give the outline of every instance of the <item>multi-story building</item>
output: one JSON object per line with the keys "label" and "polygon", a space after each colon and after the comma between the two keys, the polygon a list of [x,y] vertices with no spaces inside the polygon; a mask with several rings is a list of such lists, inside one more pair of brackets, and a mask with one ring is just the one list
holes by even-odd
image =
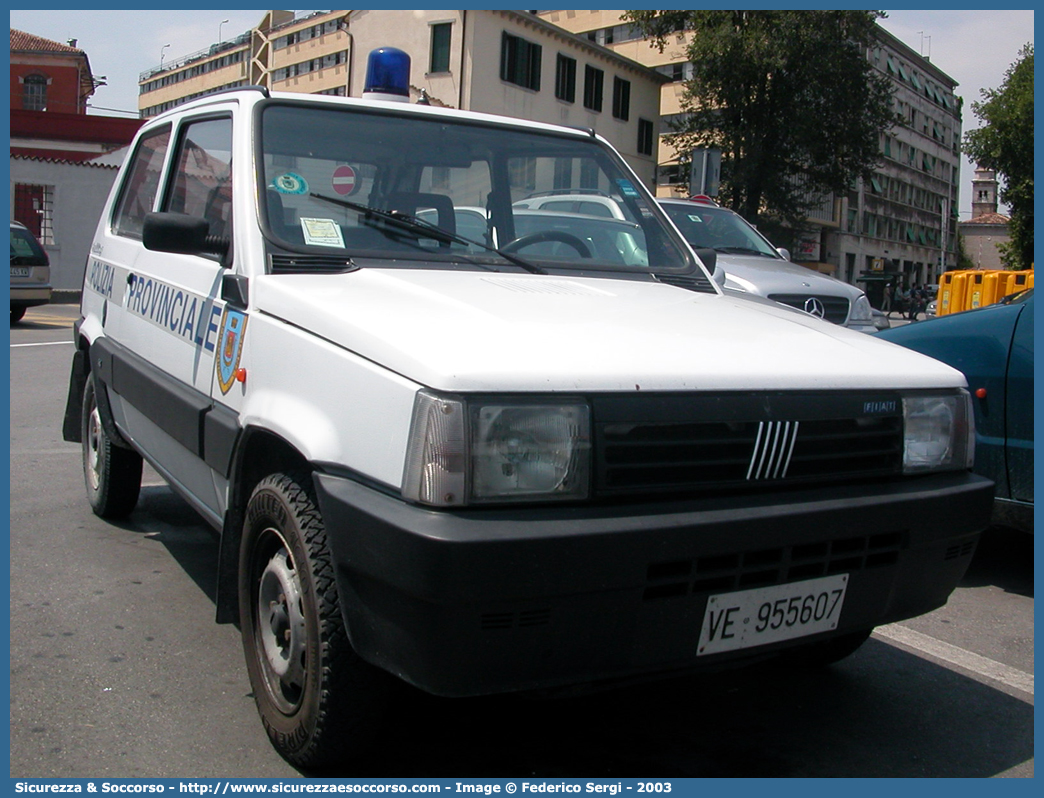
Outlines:
{"label": "multi-story building", "polygon": [[[957,82],[882,28],[877,27],[877,42],[866,54],[872,65],[894,83],[896,109],[905,123],[881,136],[881,162],[872,181],[859,181],[845,197],[826,196],[810,215],[808,232],[796,233],[791,245],[793,260],[853,283],[862,283],[874,300],[888,281],[906,285],[937,282],[940,271],[956,266],[956,210],[958,202],[959,146],[961,135],[961,100],[953,95]],[[539,12],[541,17],[650,67],[671,80],[661,90],[661,129],[667,133],[684,112],[681,101],[683,82],[692,75],[685,48],[691,31],[677,31],[661,53],[635,28],[621,21],[621,11],[553,10]],[[657,193],[662,196],[687,196],[690,186],[683,178],[682,160],[688,156],[661,142],[658,148]]]}
{"label": "multi-story building", "polygon": [[862,182],[844,198],[844,223],[834,243],[844,277],[850,281],[865,281],[872,299],[876,288],[886,282],[909,285],[937,283],[942,272],[957,267],[957,228],[960,173],[960,144],[962,133],[962,99],[953,93],[958,83],[925,58],[880,27],[877,31],[878,43],[867,53],[872,65],[893,81],[895,108],[904,122],[881,135],[881,162],[872,180]]}
{"label": "multi-story building", "polygon": [[609,139],[651,189],[655,181],[661,86],[669,82],[667,77],[607,47],[572,34],[532,13],[507,10],[324,11],[298,19],[291,12],[269,11],[255,29],[200,52],[169,61],[140,75],[139,110],[146,117],[219,89],[254,83],[276,90],[362,96],[369,52],[378,47],[394,47],[411,55],[411,97],[436,105],[590,128]]}

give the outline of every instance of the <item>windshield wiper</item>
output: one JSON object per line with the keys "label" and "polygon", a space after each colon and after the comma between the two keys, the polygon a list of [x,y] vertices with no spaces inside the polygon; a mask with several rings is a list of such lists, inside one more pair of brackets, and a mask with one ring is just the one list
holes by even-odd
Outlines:
{"label": "windshield wiper", "polygon": [[363,215],[363,221],[368,222],[377,219],[391,227],[425,236],[441,243],[457,243],[466,246],[476,246],[498,255],[513,264],[531,273],[546,275],[547,271],[516,256],[486,244],[445,230],[423,219],[404,212],[373,208],[364,204],[311,192],[312,197],[359,212]]}

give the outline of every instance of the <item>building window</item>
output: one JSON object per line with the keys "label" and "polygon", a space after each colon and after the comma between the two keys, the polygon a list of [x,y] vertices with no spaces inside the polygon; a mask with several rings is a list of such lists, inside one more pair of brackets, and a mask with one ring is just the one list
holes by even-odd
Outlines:
{"label": "building window", "polygon": [[586,64],[585,69],[584,102],[583,100],[584,107],[597,112],[602,111],[602,104],[604,71]]}
{"label": "building window", "polygon": [[580,164],[580,188],[585,189],[598,189],[599,171],[598,165],[589,159],[583,159]]}
{"label": "building window", "polygon": [[613,87],[613,117],[625,121],[629,120],[630,81],[614,76]]}
{"label": "building window", "polygon": [[509,180],[512,189],[518,189],[525,193],[532,192],[536,187],[536,178],[537,160],[533,158],[513,158],[508,160]]}
{"label": "building window", "polygon": [[23,81],[23,109],[27,110],[38,111],[46,110],[48,79],[42,75],[27,75]]}
{"label": "building window", "polygon": [[431,25],[431,52],[429,73],[440,73],[449,72],[452,23],[439,23]]}
{"label": "building window", "polygon": [[556,98],[571,103],[575,102],[576,60],[560,53],[557,56],[555,94]]}
{"label": "building window", "polygon": [[501,80],[539,92],[541,72],[540,66],[542,46],[504,32],[502,39]]}
{"label": "building window", "polygon": [[624,122],[631,118],[631,80],[625,80],[621,77],[613,77],[613,116],[617,119],[622,119]]}
{"label": "building window", "polygon": [[653,154],[654,128],[653,122],[640,118],[638,120],[638,133],[637,150],[639,154],[651,156]]}
{"label": "building window", "polygon": [[556,158],[554,162],[554,189],[569,189],[572,185],[572,159],[568,158]]}
{"label": "building window", "polygon": [[49,185],[29,184],[14,184],[14,197],[13,218],[23,223],[43,245],[51,245],[55,244],[53,226],[54,196],[54,187]]}

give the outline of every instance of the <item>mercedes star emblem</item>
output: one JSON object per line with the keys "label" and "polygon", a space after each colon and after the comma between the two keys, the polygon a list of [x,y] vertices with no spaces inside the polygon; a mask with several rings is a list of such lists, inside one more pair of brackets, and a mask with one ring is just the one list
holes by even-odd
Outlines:
{"label": "mercedes star emblem", "polygon": [[821,300],[815,297],[811,297],[804,302],[804,311],[810,315],[821,319],[825,318],[825,307]]}

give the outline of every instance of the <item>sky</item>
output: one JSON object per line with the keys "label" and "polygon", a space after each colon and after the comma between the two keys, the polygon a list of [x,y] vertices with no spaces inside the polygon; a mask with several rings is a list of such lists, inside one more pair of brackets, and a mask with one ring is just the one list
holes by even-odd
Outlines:
{"label": "sky", "polygon": [[[137,79],[141,72],[209,47],[213,43],[234,37],[258,24],[267,11],[263,10],[63,10],[10,10],[10,26],[63,44],[73,37],[88,56],[95,77],[104,77],[106,85],[96,89],[89,113],[137,116]],[[981,89],[998,88],[1024,45],[1034,41],[1034,12],[1030,10],[890,10],[881,25],[914,50],[930,58],[932,63],[959,83],[956,93],[965,99],[963,125],[965,132],[981,125],[970,106],[981,99]],[[972,166],[965,158],[962,162],[959,211],[961,219],[970,219]]]}

